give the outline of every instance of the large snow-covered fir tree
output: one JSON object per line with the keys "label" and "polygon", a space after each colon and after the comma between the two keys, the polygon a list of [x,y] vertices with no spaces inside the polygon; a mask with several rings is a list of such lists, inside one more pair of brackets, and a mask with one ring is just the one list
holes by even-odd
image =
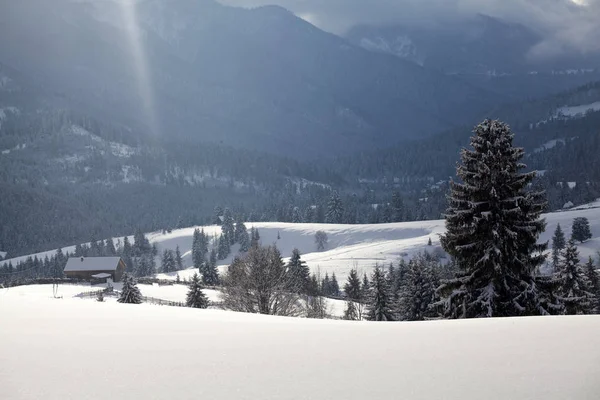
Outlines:
{"label": "large snow-covered fir tree", "polygon": [[555,272],[559,261],[560,255],[566,244],[566,240],[560,224],[557,224],[554,234],[552,238],[552,259],[553,265]]}
{"label": "large snow-covered fir tree", "polygon": [[442,238],[442,246],[454,259],[461,270],[458,275],[441,286],[442,303],[445,316],[453,318],[493,317],[541,314],[547,313],[540,304],[535,278],[535,270],[545,261],[542,252],[546,246],[537,244],[538,237],[545,230],[545,221],[539,217],[546,206],[543,192],[527,192],[526,188],[535,176],[535,172],[521,173],[525,165],[520,162],[524,154],[524,150],[513,146],[513,134],[507,125],[499,121],[486,120],[475,128],[471,141],[472,149],[463,149],[461,155],[462,163],[457,166],[457,174],[462,182],[452,182],[446,219],[447,232]]}
{"label": "large snow-covered fir tree", "polygon": [[327,207],[327,211],[325,219],[327,223],[334,223],[338,224],[342,222],[344,211],[341,199],[337,191],[334,191],[331,196],[328,203]]}
{"label": "large snow-covered fir tree", "polygon": [[142,303],[142,296],[140,291],[134,278],[127,274],[124,274],[122,278],[123,284],[121,294],[118,300],[119,303],[123,303],[138,304]]}
{"label": "large snow-covered fir tree", "polygon": [[371,279],[368,297],[367,300],[367,312],[366,316],[369,321],[394,321],[395,318],[393,310],[395,309],[393,302],[385,272],[380,266],[376,266]]}
{"label": "large snow-covered fir tree", "polygon": [[203,293],[201,284],[200,279],[197,273],[194,273],[191,279],[186,299],[186,306],[194,308],[207,308],[209,305],[209,301],[206,295]]}
{"label": "large snow-covered fir tree", "polygon": [[573,239],[568,241],[564,251],[563,258],[559,263],[556,275],[558,281],[557,296],[560,301],[564,304],[564,312],[568,315],[587,314],[591,313],[594,307],[595,298],[594,294],[590,291],[591,286],[583,267],[580,263],[578,250]]}

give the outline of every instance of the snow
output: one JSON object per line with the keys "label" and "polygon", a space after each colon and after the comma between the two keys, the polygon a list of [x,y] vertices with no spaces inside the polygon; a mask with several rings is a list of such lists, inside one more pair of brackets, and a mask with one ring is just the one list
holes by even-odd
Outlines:
{"label": "snow", "polygon": [[0,258],[2,258],[6,257],[7,253],[2,251],[0,251]]}
{"label": "snow", "polygon": [[537,153],[554,148],[558,143],[565,144],[565,139],[553,139],[543,144],[539,147],[533,150],[535,152],[533,153]]}
{"label": "snow", "polygon": [[0,290],[0,313],[3,323],[0,332],[0,370],[3,398],[24,400],[31,399],[189,399],[198,397],[218,399],[365,399],[369,398],[452,399],[538,399],[551,400],[596,398],[600,388],[597,378],[600,373],[600,316],[526,318],[386,323],[296,319],[219,311],[147,305],[129,305],[108,301],[102,303],[91,300],[19,295],[18,288]]}
{"label": "snow", "polygon": [[570,189],[574,189],[577,185],[577,183],[575,182],[567,182],[567,184],[569,188]]}
{"label": "snow", "polygon": [[589,111],[600,111],[600,101],[598,101],[593,103],[575,106],[568,106],[562,107],[557,110],[557,115],[567,117],[576,117],[585,115]]}
{"label": "snow", "polygon": [[[322,224],[305,223],[299,224],[275,222],[246,223],[247,228],[253,227],[258,228],[262,243],[266,245],[275,243],[284,257],[289,257],[293,249],[297,246],[312,272],[329,273],[335,272],[339,282],[343,284],[350,270],[357,267],[362,272],[370,273],[376,264],[397,263],[401,256],[407,259],[424,250],[443,252],[439,246],[439,235],[445,232],[444,220],[433,220],[396,223],[364,225]],[[540,242],[550,241],[557,224],[561,224],[566,236],[570,236],[571,223],[575,217],[585,217],[589,219],[593,238],[578,246],[582,260],[595,255],[600,246],[600,200],[587,205],[544,215],[547,223],[546,231],[541,235]],[[174,250],[179,245],[185,267],[192,266],[191,249],[194,227],[175,230],[170,233],[153,232],[147,235],[151,243],[156,243],[160,254],[166,249]],[[325,251],[317,252],[313,237],[319,229],[327,233],[328,245]],[[228,258],[217,263],[222,272],[237,253],[237,244]],[[220,226],[203,227],[211,239],[220,235]],[[178,271],[180,279],[189,279],[195,270]],[[177,273],[158,274],[159,278],[175,280]],[[40,258],[53,255],[55,250],[30,255]],[[22,256],[10,260],[14,264],[25,260],[28,256]],[[74,252],[74,246],[63,248],[63,252]],[[433,247],[426,245],[431,237]],[[280,240],[276,239],[279,232]]]}

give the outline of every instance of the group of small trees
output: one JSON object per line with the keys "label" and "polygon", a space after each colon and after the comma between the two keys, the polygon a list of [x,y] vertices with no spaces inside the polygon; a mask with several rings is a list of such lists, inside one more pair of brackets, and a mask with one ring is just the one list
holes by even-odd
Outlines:
{"label": "group of small trees", "polygon": [[369,281],[365,274],[362,285],[355,270],[351,271],[344,287],[347,303],[344,319],[359,320],[364,318],[373,321],[417,321],[438,318],[438,308],[434,306],[439,299],[436,290],[440,282],[439,273],[441,265],[438,259],[425,252],[416,256],[408,262],[401,260],[396,268],[391,264],[387,271],[382,266],[376,266]]}
{"label": "group of small trees", "polygon": [[571,239],[567,241],[559,223],[552,238],[552,253],[553,273],[547,280],[551,285],[553,293],[559,304],[556,313],[572,315],[579,314],[588,314],[600,312],[600,285],[598,275],[592,258],[590,257],[585,265],[580,264],[579,254],[575,242],[576,240],[582,242],[592,237],[589,227],[589,222],[586,218],[578,217],[573,222]]}

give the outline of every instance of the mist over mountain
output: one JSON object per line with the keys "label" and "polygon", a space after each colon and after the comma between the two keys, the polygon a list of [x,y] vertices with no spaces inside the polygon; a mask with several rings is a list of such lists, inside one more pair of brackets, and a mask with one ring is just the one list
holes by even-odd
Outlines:
{"label": "mist over mountain", "polygon": [[[471,16],[470,23],[361,24],[339,36],[325,31],[280,6],[237,8],[209,0],[125,0],[31,0],[0,3],[0,206],[0,251],[21,254],[101,237],[212,222],[215,207],[229,207],[245,219],[287,221],[302,215],[307,221],[320,222],[332,190],[338,190],[346,207],[344,219],[355,222],[380,222],[386,219],[373,205],[389,203],[393,190],[403,194],[407,219],[438,217],[445,204],[444,181],[452,172],[459,148],[467,144],[471,127],[485,117],[501,117],[515,126],[519,140],[531,151],[543,147],[532,159],[532,167],[547,170],[547,187],[566,180],[597,181],[596,173],[586,166],[596,148],[596,114],[559,117],[566,106],[576,110],[598,101],[596,86],[580,86],[600,79],[594,51],[577,58],[566,51],[552,62],[541,63],[530,58],[531,50],[549,38],[541,29],[483,14]],[[582,194],[562,193],[551,203],[555,208],[565,200],[582,201],[596,193],[595,189]],[[562,148],[569,154],[586,148],[577,165],[560,156]]]}

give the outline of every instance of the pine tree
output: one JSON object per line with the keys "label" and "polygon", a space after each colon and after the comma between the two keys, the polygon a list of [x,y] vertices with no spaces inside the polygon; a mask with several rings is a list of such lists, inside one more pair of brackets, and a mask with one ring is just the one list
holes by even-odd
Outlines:
{"label": "pine tree", "polygon": [[556,271],[559,260],[560,255],[566,244],[566,240],[563,232],[561,228],[560,224],[557,224],[552,240],[552,258],[554,270]]}
{"label": "pine tree", "polygon": [[231,211],[227,207],[224,212],[223,218],[223,222],[221,226],[223,236],[228,243],[229,246],[235,244],[235,231],[234,220]]}
{"label": "pine tree", "polygon": [[201,265],[205,262],[205,253],[203,252],[202,239],[200,229],[196,228],[193,233],[192,252],[192,257],[193,267],[200,269]]}
{"label": "pine tree", "polygon": [[600,278],[594,264],[592,257],[589,257],[588,261],[585,266],[584,269],[587,280],[589,284],[589,290],[594,296],[594,300],[596,300],[592,302],[592,308],[591,312],[598,314],[600,313]]}
{"label": "pine tree", "polygon": [[244,239],[247,235],[247,229],[244,223],[238,221],[235,226],[235,234],[234,232],[235,238],[235,242],[239,243],[241,244]]}
{"label": "pine tree", "polygon": [[260,236],[258,230],[253,227],[251,229],[251,234],[250,239],[251,239],[250,243],[250,247],[253,248],[255,248],[259,246],[260,242]]}
{"label": "pine tree", "polygon": [[595,300],[594,294],[590,292],[590,285],[585,272],[579,261],[579,254],[574,240],[570,239],[567,243],[563,256],[563,260],[559,264],[557,274],[557,279],[559,283],[557,291],[557,297],[564,305],[566,315],[590,314],[594,307],[593,301]]}
{"label": "pine tree", "polygon": [[330,282],[329,295],[330,296],[338,297],[340,293],[340,290],[338,281],[336,277],[335,272],[333,272],[332,275]]}
{"label": "pine tree", "polygon": [[337,191],[334,191],[331,196],[328,203],[326,216],[325,218],[327,223],[333,223],[337,224],[342,223],[343,213],[344,211],[341,199]]}
{"label": "pine tree", "polygon": [[134,270],[133,259],[132,260],[133,255],[132,253],[133,251],[128,238],[126,235],[123,239],[122,258],[126,266],[126,271],[131,272]]}
{"label": "pine tree", "polygon": [[402,222],[404,219],[404,206],[402,198],[399,192],[395,191],[392,195],[391,207],[392,213],[392,222]]}
{"label": "pine tree", "polygon": [[430,237],[428,239],[428,244],[427,242],[428,246],[432,246],[432,241]]}
{"label": "pine tree", "polygon": [[221,225],[222,223],[221,219],[223,216],[223,211],[222,207],[218,206],[215,206],[213,214],[213,219],[212,223],[215,225]]}
{"label": "pine tree", "polygon": [[199,277],[197,273],[194,273],[190,282],[189,289],[186,299],[186,306],[189,307],[206,309],[209,305],[209,301],[207,297],[203,292]]}
{"label": "pine tree", "polygon": [[212,247],[210,254],[208,264],[209,265],[212,267],[216,267],[217,263],[217,254],[215,249],[213,248]]}
{"label": "pine tree", "polygon": [[123,282],[123,285],[120,297],[117,301],[120,303],[138,304],[142,303],[142,296],[140,291],[134,278],[128,275],[129,274],[124,274],[122,278]]}
{"label": "pine tree", "polygon": [[179,246],[177,244],[175,254],[175,265],[177,270],[181,270],[183,269],[183,265],[182,258]]}
{"label": "pine tree", "polygon": [[248,251],[250,248],[250,237],[247,230],[244,230],[244,231],[240,233],[240,252],[244,253]]}
{"label": "pine tree", "polygon": [[346,320],[359,320],[359,317],[357,308],[354,301],[347,301],[346,303],[346,307],[344,311],[344,317],[342,317]]}
{"label": "pine tree", "polygon": [[214,264],[210,262],[205,262],[202,272],[202,281],[205,285],[214,286],[219,285],[220,282],[218,270],[215,262]]}
{"label": "pine tree", "polygon": [[106,239],[105,250],[106,255],[111,256],[115,256],[117,253],[114,243],[112,239]]}
{"label": "pine tree", "polygon": [[299,207],[294,207],[292,213],[292,222],[295,223],[302,223],[303,221],[303,220]]}
{"label": "pine tree", "polygon": [[290,260],[288,264],[288,270],[292,277],[290,281],[292,284],[291,290],[295,292],[302,293],[306,293],[309,284],[310,276],[310,271],[305,261],[301,259],[301,255],[298,249],[294,249],[291,256]]}
{"label": "pine tree", "polygon": [[584,217],[578,217],[574,219],[572,227],[572,233],[571,238],[582,243],[587,240],[592,238],[592,234],[590,229],[589,220]]}
{"label": "pine tree", "polygon": [[394,321],[393,305],[388,284],[384,271],[381,267],[376,266],[372,276],[367,305],[367,319],[371,321]]}
{"label": "pine tree", "polygon": [[161,267],[161,272],[166,273],[174,272],[177,268],[175,257],[175,256],[172,250],[168,250],[166,248],[163,252]]}
{"label": "pine tree", "polygon": [[219,260],[223,260],[227,258],[227,257],[230,253],[230,246],[229,241],[223,232],[218,239],[217,257]]}
{"label": "pine tree", "polygon": [[328,273],[326,272],[324,277],[321,283],[322,293],[325,296],[329,296],[330,294],[330,279]]}
{"label": "pine tree", "polygon": [[361,301],[362,299],[361,287],[361,283],[356,269],[352,269],[347,277],[347,281],[344,287],[344,292],[348,298],[354,301]]}
{"label": "pine tree", "polygon": [[442,238],[442,246],[456,261],[460,269],[458,276],[442,285],[444,313],[447,317],[460,318],[512,316],[548,313],[541,307],[535,280],[535,271],[544,261],[543,251],[546,246],[537,244],[537,239],[546,226],[540,216],[546,205],[541,192],[526,192],[526,187],[535,178],[535,172],[519,173],[525,167],[520,161],[524,154],[524,149],[513,147],[513,135],[508,126],[501,122],[486,120],[475,129],[471,142],[472,150],[464,149],[461,154],[462,164],[458,166],[457,173],[463,183],[452,182],[446,219],[447,232]]}

